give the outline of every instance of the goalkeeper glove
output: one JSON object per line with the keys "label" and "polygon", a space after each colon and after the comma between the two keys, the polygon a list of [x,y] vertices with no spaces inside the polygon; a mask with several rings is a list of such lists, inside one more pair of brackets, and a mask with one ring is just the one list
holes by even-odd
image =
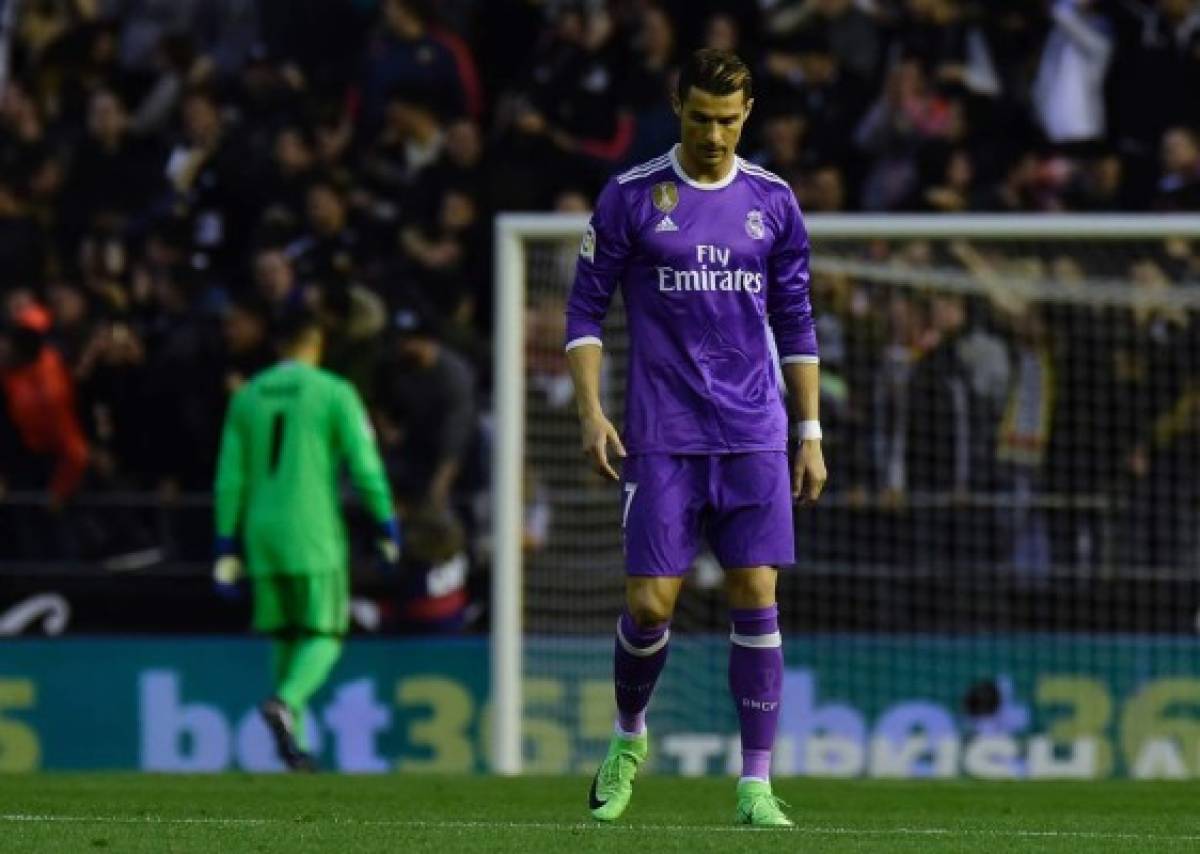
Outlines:
{"label": "goalkeeper glove", "polygon": [[242,593],[239,583],[243,576],[241,559],[236,555],[236,543],[232,537],[218,537],[216,542],[215,549],[216,558],[213,570],[214,589],[218,595],[231,601],[240,598]]}
{"label": "goalkeeper glove", "polygon": [[402,551],[402,534],[398,520],[394,517],[379,523],[376,545],[379,560],[379,568],[381,572],[390,573],[396,571],[399,567]]}

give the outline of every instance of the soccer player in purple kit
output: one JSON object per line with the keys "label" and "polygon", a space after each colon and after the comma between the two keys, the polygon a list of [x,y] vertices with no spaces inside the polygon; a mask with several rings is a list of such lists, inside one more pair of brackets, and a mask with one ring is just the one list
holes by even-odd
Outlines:
{"label": "soccer player in purple kit", "polygon": [[[752,106],[750,71],[734,54],[706,48],[691,55],[681,70],[674,106],[681,122],[681,142],[665,154],[608,180],[582,241],[567,313],[567,350],[581,425],[583,450],[598,471],[621,484],[626,570],[626,607],[616,631],[614,678],[618,715],[609,750],[592,783],[588,804],[596,820],[615,821],[630,803],[635,772],[648,756],[645,710],[668,655],[669,626],[684,577],[705,535],[724,569],[732,625],[729,682],[740,723],[742,756],[735,820],[742,825],[792,827],[770,787],[770,760],[778,718],[784,664],[775,593],[778,566],[794,563],[793,501],[816,502],[826,479],[818,417],[818,355],[809,295],[809,241],[794,195],[783,179],[736,156],[736,146]],[[602,410],[599,395],[602,324],[614,291],[619,285],[625,298],[630,344],[624,440]],[[776,349],[799,442],[791,467],[787,458],[788,415],[777,378]],[[609,444],[625,462],[619,477],[608,461]]]}

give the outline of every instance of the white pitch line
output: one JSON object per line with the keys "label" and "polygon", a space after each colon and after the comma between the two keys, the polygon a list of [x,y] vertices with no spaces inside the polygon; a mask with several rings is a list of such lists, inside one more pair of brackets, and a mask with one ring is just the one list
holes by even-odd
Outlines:
{"label": "white pitch line", "polygon": [[[814,836],[976,836],[1000,838],[1056,838],[1135,841],[1140,842],[1200,842],[1200,834],[1144,834],[1096,831],[900,827],[892,828],[859,828],[832,826],[798,826],[789,832]],[[655,830],[673,833],[709,833],[788,832],[769,828],[749,828],[724,825],[712,826],[641,824],[600,824],[595,822],[561,823],[547,822],[497,821],[359,820],[333,817],[331,823],[342,826],[374,826],[421,830],[505,829],[563,831],[593,830],[604,833],[624,831],[642,833]],[[320,822],[302,822],[290,819],[222,817],[87,816],[21,814],[0,814],[0,822],[17,823],[56,823],[150,825],[205,825],[235,827],[274,825],[310,826]]]}

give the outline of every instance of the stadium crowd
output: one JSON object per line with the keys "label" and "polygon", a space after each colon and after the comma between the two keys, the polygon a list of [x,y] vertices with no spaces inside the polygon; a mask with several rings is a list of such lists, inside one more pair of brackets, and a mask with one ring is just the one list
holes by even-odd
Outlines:
{"label": "stadium crowd", "polygon": [[[10,559],[101,555],[155,546],[155,533],[132,512],[99,530],[70,509],[80,493],[147,491],[162,497],[209,491],[223,410],[231,392],[271,359],[270,320],[298,302],[319,310],[329,331],[328,366],[352,379],[368,401],[401,505],[449,529],[478,527],[478,495],[485,491],[491,309],[491,214],[504,209],[584,211],[608,174],[661,153],[678,137],[669,97],[680,53],[703,45],[737,50],[756,70],[756,102],[742,154],[788,179],[805,211],[1200,211],[1200,4],[1189,0],[741,0],[33,0],[20,4],[0,107],[0,250],[5,324],[1,338],[0,479],[10,493],[47,490],[48,506],[12,508],[15,535],[0,546]],[[1010,489],[1069,491],[1109,490],[1116,476],[1136,476],[1159,501],[1196,462],[1195,315],[1157,310],[1090,324],[1073,313],[867,288],[843,275],[816,280],[827,381],[832,496],[879,495],[900,504],[906,493]],[[1149,289],[1200,276],[1197,249],[1179,241],[1107,272]],[[963,244],[936,253],[920,244],[893,251],[908,264],[946,264],[979,276],[1011,262]],[[530,472],[527,547],[544,544],[548,525],[545,476]],[[552,353],[532,352],[535,386],[562,408],[561,364]],[[1012,559],[1044,572],[1052,537],[1025,528]],[[1033,260],[1059,279],[1088,275],[1071,255]],[[1195,551],[1169,533],[1162,562]],[[1080,441],[1101,432],[1112,440],[1101,448]],[[554,336],[557,320],[530,314]]]}

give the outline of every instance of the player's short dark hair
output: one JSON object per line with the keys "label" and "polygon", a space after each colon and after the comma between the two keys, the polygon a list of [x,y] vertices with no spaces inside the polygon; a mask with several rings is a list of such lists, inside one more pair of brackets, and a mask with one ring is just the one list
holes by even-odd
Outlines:
{"label": "player's short dark hair", "polygon": [[744,100],[748,102],[752,96],[752,79],[750,70],[740,58],[732,52],[709,48],[692,52],[681,68],[677,86],[677,95],[681,103],[685,100],[689,90],[694,87],[708,93],[718,95],[728,95],[738,91],[743,92]]}
{"label": "player's short dark hair", "polygon": [[280,348],[287,349],[293,347],[308,336],[322,331],[322,325],[319,316],[307,307],[293,307],[276,317],[273,329],[273,336],[276,343]]}

